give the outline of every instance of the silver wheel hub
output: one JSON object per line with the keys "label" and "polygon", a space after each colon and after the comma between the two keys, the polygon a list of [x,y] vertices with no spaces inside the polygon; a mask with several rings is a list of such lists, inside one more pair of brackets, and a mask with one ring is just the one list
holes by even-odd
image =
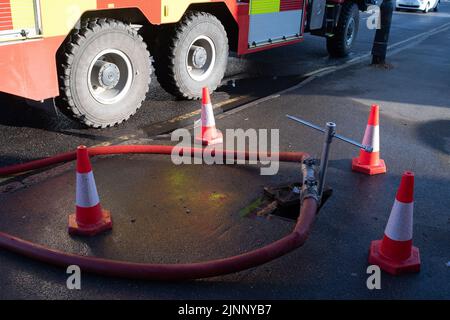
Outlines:
{"label": "silver wheel hub", "polygon": [[102,65],[99,69],[98,75],[98,79],[99,83],[103,88],[108,89],[112,89],[119,83],[120,77],[120,71],[116,64],[111,63],[107,63],[102,61],[100,62],[99,60],[98,64]]}
{"label": "silver wheel hub", "polygon": [[134,75],[131,61],[125,53],[119,50],[113,49],[106,49],[99,53],[93,60],[89,68],[88,75],[88,85],[89,91],[94,99],[98,102],[105,105],[114,104],[123,99],[128,93],[131,87]]}
{"label": "silver wheel hub", "polygon": [[193,50],[192,57],[192,63],[195,68],[201,68],[205,66],[208,57],[206,49],[202,47],[192,45],[191,50]]}
{"label": "silver wheel hub", "polygon": [[213,42],[209,37],[203,35],[196,38],[191,44],[189,48],[186,60],[186,66],[187,72],[192,79],[196,81],[204,81],[211,75],[215,65],[216,59],[216,48]]}

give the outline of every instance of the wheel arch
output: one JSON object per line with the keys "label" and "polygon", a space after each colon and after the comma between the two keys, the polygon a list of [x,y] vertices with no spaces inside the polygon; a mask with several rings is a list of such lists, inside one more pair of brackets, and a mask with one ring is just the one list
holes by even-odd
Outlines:
{"label": "wheel arch", "polygon": [[119,20],[125,23],[146,25],[147,24],[153,24],[148,18],[139,8],[135,7],[129,7],[131,8],[109,9],[88,11],[84,12],[80,19],[80,20],[90,18],[111,18]]}
{"label": "wheel arch", "polygon": [[64,50],[64,46],[68,43],[73,32],[80,27],[82,21],[87,19],[96,18],[109,18],[118,20],[123,22],[127,24],[134,24],[141,25],[145,28],[151,28],[154,26],[148,19],[146,15],[138,8],[125,8],[121,9],[116,9],[94,10],[84,12],[80,17],[70,32],[66,36],[64,40],[59,47],[57,53],[57,59],[62,54]]}
{"label": "wheel arch", "polygon": [[[58,49],[57,57],[63,50],[64,46],[70,38],[72,32],[78,28],[82,20],[92,18],[110,18],[118,20],[128,24],[133,24],[142,25],[142,29],[140,33],[151,50],[157,33],[165,26],[170,24],[159,24],[153,23],[149,20],[147,15],[140,9],[136,7],[130,8],[110,9],[86,11],[82,14],[72,30],[65,38]],[[206,12],[216,16],[222,23],[227,33],[229,41],[230,49],[233,51],[237,51],[239,31],[238,25],[226,4],[223,2],[211,2],[207,3],[203,3],[191,4],[187,9],[187,11],[191,10]]]}
{"label": "wheel arch", "polygon": [[225,3],[223,2],[211,2],[207,3],[198,3],[190,5],[187,10],[205,12],[213,15],[218,18],[223,25],[227,33],[230,49],[232,51],[237,51],[239,31],[238,24]]}
{"label": "wheel arch", "polygon": [[339,4],[343,4],[347,2],[351,2],[356,3],[360,11],[367,11],[367,10],[370,5],[375,5],[377,2],[377,0],[328,0],[328,2]]}

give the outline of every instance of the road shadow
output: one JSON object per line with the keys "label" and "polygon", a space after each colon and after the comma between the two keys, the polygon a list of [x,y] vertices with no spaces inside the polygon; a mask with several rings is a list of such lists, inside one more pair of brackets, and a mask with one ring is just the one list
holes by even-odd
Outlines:
{"label": "road shadow", "polygon": [[25,99],[2,93],[0,93],[0,125],[11,127],[41,129],[46,131],[60,133],[69,136],[74,136],[79,138],[92,139],[99,141],[109,141],[111,138],[107,136],[98,135],[98,131],[90,133],[88,128],[82,124],[66,116],[54,106],[51,103],[40,106],[38,102],[33,102],[27,103]]}
{"label": "road shadow", "polygon": [[83,129],[83,126],[72,120],[67,117],[55,108],[50,105],[41,105],[37,102],[28,104],[25,99],[2,93],[0,93],[0,99],[1,103],[0,112],[0,124],[5,126],[34,128],[57,132],[72,129]]}
{"label": "road shadow", "polygon": [[429,121],[418,126],[416,130],[416,135],[419,140],[436,150],[450,156],[450,119],[443,120],[439,120]]}

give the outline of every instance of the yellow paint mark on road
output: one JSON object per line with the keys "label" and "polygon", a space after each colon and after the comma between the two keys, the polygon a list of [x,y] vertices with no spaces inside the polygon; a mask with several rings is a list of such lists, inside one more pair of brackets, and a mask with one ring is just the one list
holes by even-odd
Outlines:
{"label": "yellow paint mark on road", "polygon": [[[201,115],[201,109],[199,109],[192,112],[181,115],[171,119],[167,122],[171,123],[174,123],[188,119],[197,115]],[[241,96],[223,101],[218,103],[213,106],[213,110],[224,106],[225,105],[238,101],[242,99],[248,98],[248,96]]]}
{"label": "yellow paint mark on road", "polygon": [[100,147],[109,146],[113,145],[114,142],[123,141],[128,141],[133,139],[136,138],[136,135],[125,135],[115,138],[111,141],[106,141],[89,147],[91,148]]}

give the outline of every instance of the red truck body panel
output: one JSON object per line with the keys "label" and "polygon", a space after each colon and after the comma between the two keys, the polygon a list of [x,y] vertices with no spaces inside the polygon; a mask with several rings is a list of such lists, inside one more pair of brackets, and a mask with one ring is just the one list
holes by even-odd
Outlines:
{"label": "red truck body panel", "polygon": [[[46,29],[44,20],[44,34],[34,39],[24,39],[0,42],[0,91],[38,101],[58,96],[59,90],[56,61],[56,52],[67,36],[66,32],[60,32],[58,23],[54,23]],[[303,17],[298,37],[272,43],[270,42],[256,46],[250,46],[249,33],[251,10],[249,1],[241,2],[234,0],[210,0],[209,2],[224,3],[238,25],[239,31],[237,50],[238,55],[242,55],[285,45],[289,45],[303,40],[302,36],[306,14],[306,0],[280,0],[280,11],[302,10]],[[123,8],[138,8],[152,24],[166,23],[168,18],[164,16],[163,0],[89,0],[92,8],[86,10],[119,10]],[[15,0],[0,0],[0,31],[13,29],[10,2]],[[185,6],[187,2],[180,0],[169,2],[175,12],[184,6],[177,7],[173,5],[178,1]],[[201,4],[208,4],[208,0],[193,0],[192,3]],[[67,5],[74,4],[79,0],[72,2],[65,0]],[[50,34],[46,34],[45,30],[52,29]],[[79,16],[84,13],[80,11]]]}

